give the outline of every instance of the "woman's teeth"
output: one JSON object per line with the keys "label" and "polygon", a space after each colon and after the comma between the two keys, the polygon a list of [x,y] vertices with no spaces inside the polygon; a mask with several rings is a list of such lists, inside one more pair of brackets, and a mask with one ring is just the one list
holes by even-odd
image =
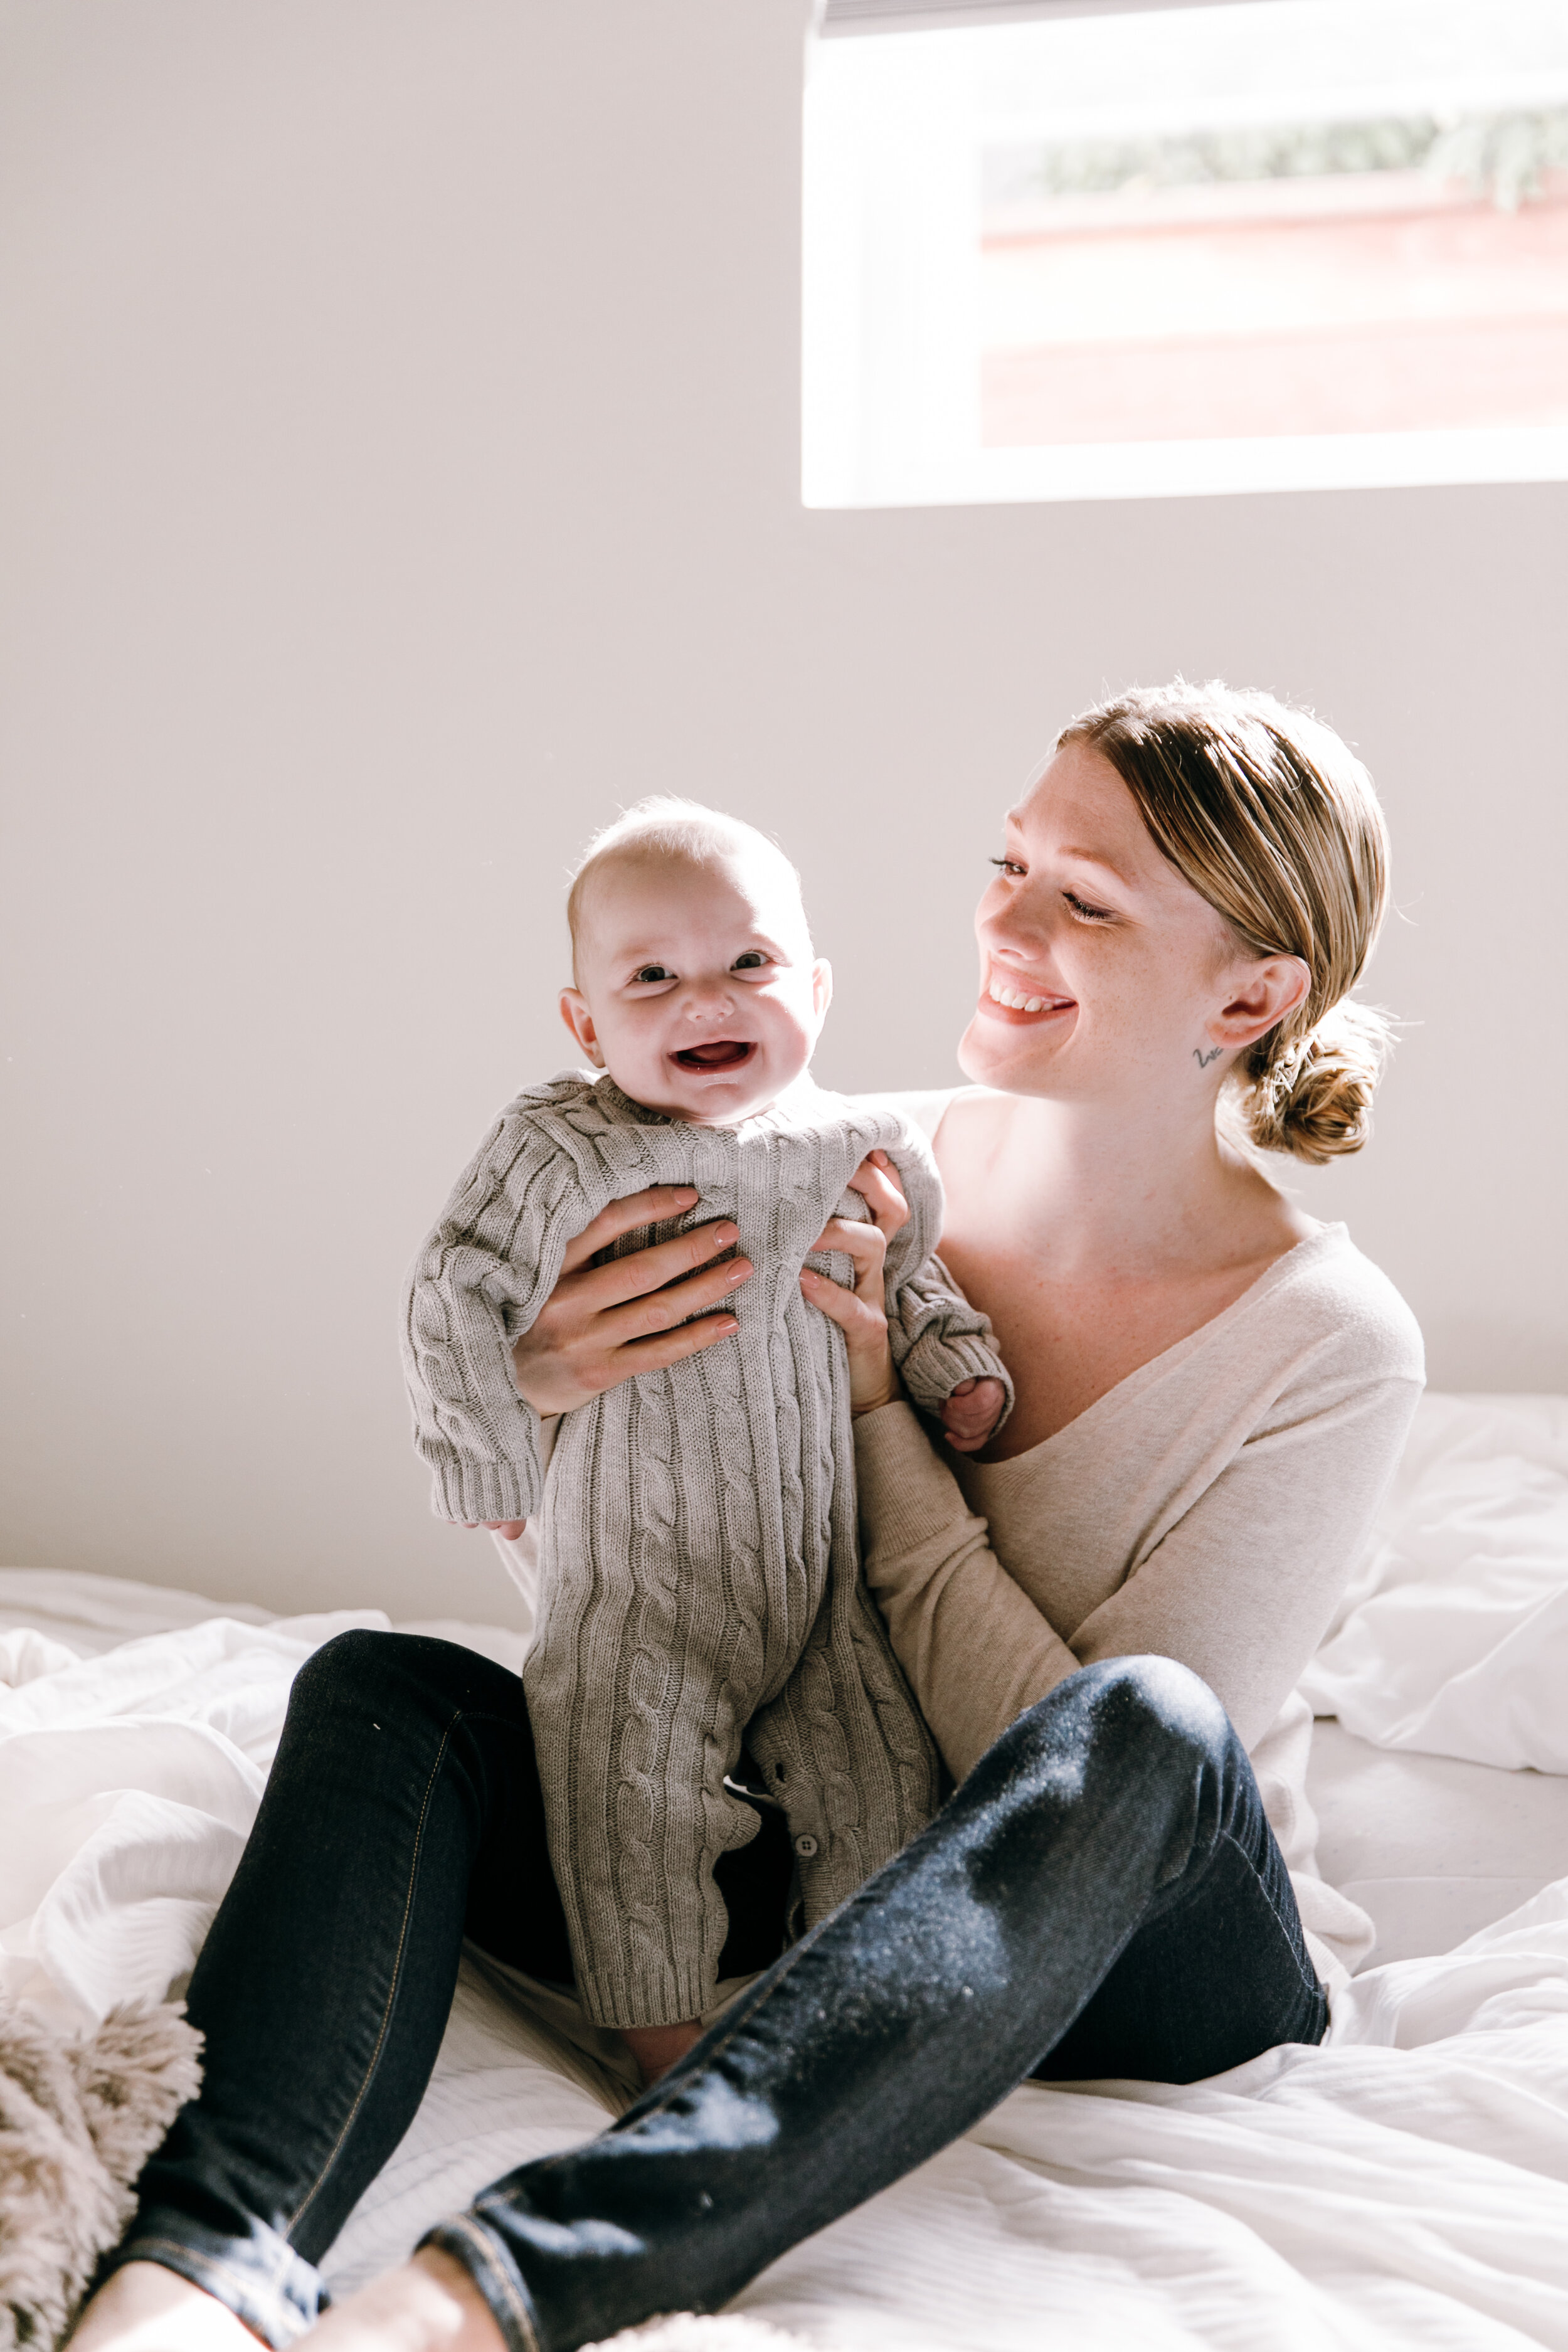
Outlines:
{"label": "woman's teeth", "polygon": [[987,992],[991,999],[1007,1009],[1020,1010],[1031,1013],[1041,1011],[1058,1001],[1053,998],[1026,995],[994,980],[989,982]]}

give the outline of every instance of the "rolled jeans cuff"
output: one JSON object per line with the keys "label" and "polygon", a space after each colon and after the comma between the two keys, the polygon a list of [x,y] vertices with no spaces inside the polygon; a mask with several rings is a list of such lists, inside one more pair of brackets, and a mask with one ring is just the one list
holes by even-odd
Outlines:
{"label": "rolled jeans cuff", "polygon": [[472,2278],[501,2333],[510,2352],[549,2352],[531,2295],[503,2240],[473,2211],[446,2221],[421,2239],[417,2252],[433,2245],[462,2264]]}
{"label": "rolled jeans cuff", "polygon": [[149,2262],[170,2270],[211,2294],[275,2352],[284,2352],[310,2327],[329,2301],[317,2270],[278,2233],[256,2221],[246,2237],[239,2239],[207,2229],[182,2215],[154,2210],[139,2213],[134,2234],[121,2242],[99,2266],[94,2286],[131,2262]]}

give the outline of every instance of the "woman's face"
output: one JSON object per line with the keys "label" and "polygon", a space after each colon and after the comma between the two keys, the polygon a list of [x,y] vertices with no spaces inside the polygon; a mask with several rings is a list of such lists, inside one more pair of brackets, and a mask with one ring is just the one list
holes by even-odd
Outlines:
{"label": "woman's face", "polygon": [[[1226,925],[1153,845],[1127,786],[1103,755],[1079,742],[1059,750],[1006,821],[1003,857],[977,910],[981,994],[958,1056],[970,1078],[1013,1094],[1089,1100],[1185,1091],[1217,1062],[1214,1025],[1258,967],[1240,952]],[[1242,1041],[1227,1034],[1220,1053]]]}

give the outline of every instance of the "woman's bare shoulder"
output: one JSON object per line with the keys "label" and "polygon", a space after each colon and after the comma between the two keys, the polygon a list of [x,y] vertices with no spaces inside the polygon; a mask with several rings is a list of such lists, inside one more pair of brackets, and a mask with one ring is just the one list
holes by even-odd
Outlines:
{"label": "woman's bare shoulder", "polygon": [[956,1089],[948,1098],[941,1118],[932,1135],[932,1148],[945,1181],[952,1181],[960,1171],[987,1161],[1003,1147],[1016,1109],[1016,1097],[984,1087],[972,1086]]}

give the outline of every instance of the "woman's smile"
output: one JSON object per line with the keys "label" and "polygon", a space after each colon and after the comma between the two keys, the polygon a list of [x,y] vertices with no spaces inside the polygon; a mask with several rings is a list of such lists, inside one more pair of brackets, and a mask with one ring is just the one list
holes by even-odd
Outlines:
{"label": "woman's smile", "polygon": [[1076,1010],[1076,1000],[1052,992],[1036,992],[992,973],[979,998],[977,1009],[982,1015],[1013,1024],[1039,1023]]}

